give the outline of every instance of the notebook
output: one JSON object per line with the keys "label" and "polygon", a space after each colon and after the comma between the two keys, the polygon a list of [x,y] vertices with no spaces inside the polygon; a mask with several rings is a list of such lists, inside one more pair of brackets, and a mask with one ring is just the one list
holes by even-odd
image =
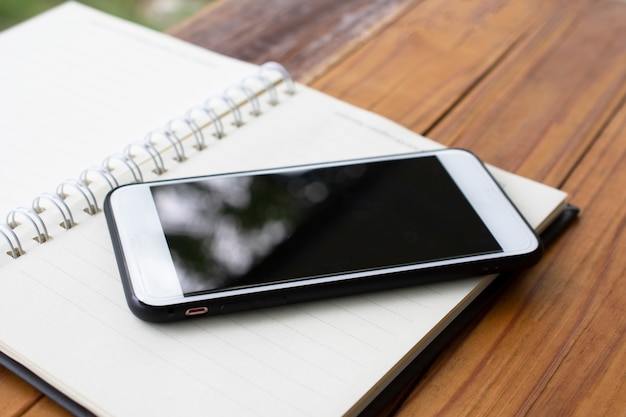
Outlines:
{"label": "notebook", "polygon": [[[293,82],[278,63],[259,66],[237,61],[71,2],[0,33],[0,104],[1,120],[0,273],[0,344],[5,364],[18,364],[44,383],[72,411],[117,416],[154,415],[354,415],[360,413],[497,278],[488,276],[167,324],[150,324],[135,318],[126,305],[101,205],[105,192],[122,183],[301,164],[434,149],[442,146],[383,118]],[[491,171],[532,226],[541,233],[567,205],[565,193],[490,166]]]}

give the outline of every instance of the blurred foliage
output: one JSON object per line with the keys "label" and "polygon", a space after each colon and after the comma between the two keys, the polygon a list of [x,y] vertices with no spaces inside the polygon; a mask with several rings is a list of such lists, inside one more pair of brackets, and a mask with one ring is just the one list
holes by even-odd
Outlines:
{"label": "blurred foliage", "polygon": [[[173,26],[190,16],[212,0],[83,0],[79,2],[108,13],[161,31]],[[64,2],[64,0],[0,0],[0,30],[14,25]]]}

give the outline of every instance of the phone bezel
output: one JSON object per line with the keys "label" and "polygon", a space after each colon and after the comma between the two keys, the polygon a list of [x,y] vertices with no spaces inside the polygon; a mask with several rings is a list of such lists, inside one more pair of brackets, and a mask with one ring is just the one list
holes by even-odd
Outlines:
{"label": "phone bezel", "polygon": [[[378,161],[436,156],[441,162],[503,249],[503,252],[465,257],[377,270],[280,282],[190,296],[184,296],[174,267],[149,187],[158,186],[159,182],[126,185],[113,190],[106,198],[105,207],[122,275],[128,291],[132,291],[132,299],[147,306],[164,307],[181,304],[189,306],[201,301],[210,301],[264,294],[285,294],[303,287],[332,287],[333,283],[359,282],[358,278],[366,279],[383,274],[398,274],[428,270],[441,271],[458,266],[473,264],[475,273],[497,272],[509,265],[514,267],[522,262],[535,261],[541,249],[541,244],[533,231],[478,158],[468,151],[457,149],[441,150],[377,157],[264,170],[214,175],[211,176],[238,176],[285,172],[306,168],[319,168]],[[196,181],[204,177],[165,181],[169,183]]]}

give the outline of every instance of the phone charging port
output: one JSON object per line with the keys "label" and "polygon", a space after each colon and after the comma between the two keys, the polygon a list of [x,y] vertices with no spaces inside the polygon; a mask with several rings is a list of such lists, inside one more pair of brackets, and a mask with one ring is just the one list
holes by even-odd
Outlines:
{"label": "phone charging port", "polygon": [[194,316],[206,314],[208,312],[208,308],[206,307],[193,307],[195,308],[191,308],[185,311],[185,316]]}

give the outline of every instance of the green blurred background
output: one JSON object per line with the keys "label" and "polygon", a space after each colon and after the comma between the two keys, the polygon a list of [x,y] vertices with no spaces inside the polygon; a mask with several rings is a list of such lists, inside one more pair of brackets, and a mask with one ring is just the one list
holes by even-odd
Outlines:
{"label": "green blurred background", "polygon": [[[213,0],[83,0],[79,2],[122,18],[134,21],[146,26],[162,31],[179,23],[212,1]],[[0,0],[0,30],[11,26],[64,2],[63,0]]]}

